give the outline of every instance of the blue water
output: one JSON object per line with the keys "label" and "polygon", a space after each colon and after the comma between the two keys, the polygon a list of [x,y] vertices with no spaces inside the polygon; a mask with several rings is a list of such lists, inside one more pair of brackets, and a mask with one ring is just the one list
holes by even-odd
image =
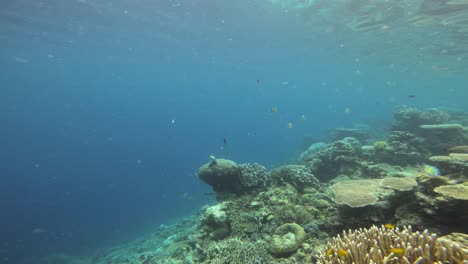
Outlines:
{"label": "blue water", "polygon": [[[336,38],[311,32],[301,18],[257,1],[100,1],[70,1],[48,0],[40,2],[21,0],[1,4],[0,19],[0,125],[0,213],[0,263],[28,263],[50,253],[65,252],[72,254],[88,253],[100,247],[112,245],[134,238],[159,225],[196,212],[202,205],[213,202],[213,198],[203,194],[211,189],[196,178],[197,167],[208,161],[211,154],[241,162],[258,162],[269,168],[291,162],[301,150],[304,134],[323,139],[328,129],[368,122],[390,122],[395,105],[405,104],[417,107],[465,107],[466,76],[446,76],[391,71],[384,65],[373,65],[363,60],[356,62],[357,55],[340,51]],[[366,45],[358,39],[347,39],[349,45]],[[269,110],[273,107],[279,108],[275,114]]]}

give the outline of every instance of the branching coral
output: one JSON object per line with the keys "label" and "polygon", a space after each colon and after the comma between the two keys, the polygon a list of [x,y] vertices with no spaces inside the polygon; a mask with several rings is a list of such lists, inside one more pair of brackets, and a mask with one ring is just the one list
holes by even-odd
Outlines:
{"label": "branching coral", "polygon": [[318,259],[318,263],[326,264],[331,263],[335,264],[348,263],[364,264],[371,263],[416,263],[420,264],[425,263],[463,263],[468,258],[461,245],[446,240],[440,239],[435,234],[431,234],[426,230],[422,232],[413,232],[411,227],[388,229],[384,227],[380,227],[372,226],[371,228],[345,232],[341,236],[339,235],[329,242],[327,251],[319,255]]}

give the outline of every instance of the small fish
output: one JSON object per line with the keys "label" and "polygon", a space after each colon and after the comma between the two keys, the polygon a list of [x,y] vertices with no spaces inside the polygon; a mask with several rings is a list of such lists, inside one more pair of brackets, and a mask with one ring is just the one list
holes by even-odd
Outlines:
{"label": "small fish", "polygon": [[256,81],[257,85],[260,84],[260,80],[258,78]]}
{"label": "small fish", "polygon": [[223,142],[226,146],[227,142],[227,139],[225,138],[223,138]]}
{"label": "small fish", "polygon": [[389,250],[391,251],[389,252],[400,255],[405,253],[405,249],[403,248],[393,248]]}
{"label": "small fish", "polygon": [[332,255],[333,251],[332,247],[331,249],[330,247],[326,252],[326,256],[328,256]]}
{"label": "small fish", "polygon": [[20,63],[28,63],[29,61],[30,60],[20,57],[14,56],[13,58],[15,62]]}
{"label": "small fish", "polygon": [[395,228],[395,225],[393,224],[388,223],[383,226],[387,229],[391,229]]}
{"label": "small fish", "polygon": [[440,171],[437,167],[428,165],[427,164],[423,164],[418,166],[418,170],[426,175],[431,176],[438,176],[440,175]]}
{"label": "small fish", "polygon": [[343,257],[348,255],[348,252],[345,250],[340,248],[339,250],[338,248],[338,256]]}
{"label": "small fish", "polygon": [[347,106],[344,111],[345,114],[348,115],[352,112],[351,111]]}
{"label": "small fish", "polygon": [[34,228],[32,231],[32,233],[38,234],[41,233],[46,233],[46,230],[43,228]]}
{"label": "small fish", "polygon": [[275,113],[279,111],[277,110],[279,110],[277,106],[272,106],[274,107],[271,107],[270,111],[271,113]]}
{"label": "small fish", "polygon": [[410,94],[412,95],[408,95],[408,98],[416,98],[416,95]]}
{"label": "small fish", "polygon": [[300,117],[300,120],[304,121],[307,120],[307,116],[304,114],[303,113]]}
{"label": "small fish", "polygon": [[291,129],[291,128],[295,127],[294,126],[292,122],[288,122],[290,123],[287,123],[287,127]]}

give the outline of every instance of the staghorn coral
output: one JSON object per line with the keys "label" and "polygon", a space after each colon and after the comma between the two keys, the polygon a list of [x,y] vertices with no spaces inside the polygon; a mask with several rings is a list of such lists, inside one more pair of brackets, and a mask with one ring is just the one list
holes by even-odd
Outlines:
{"label": "staghorn coral", "polygon": [[334,263],[332,264],[351,263],[361,264],[374,263],[433,263],[463,263],[468,258],[461,245],[446,240],[440,239],[435,234],[431,234],[426,230],[422,232],[413,232],[410,226],[401,228],[389,229],[373,226],[371,228],[345,232],[341,235],[336,236],[327,246],[327,252],[322,252],[318,257],[318,263],[323,264]]}

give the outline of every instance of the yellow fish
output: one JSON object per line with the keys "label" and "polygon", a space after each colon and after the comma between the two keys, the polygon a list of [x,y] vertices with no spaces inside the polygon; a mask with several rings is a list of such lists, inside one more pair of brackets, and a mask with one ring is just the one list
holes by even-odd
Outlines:
{"label": "yellow fish", "polygon": [[292,122],[288,122],[290,123],[287,123],[287,127],[289,128],[293,128],[294,126]]}
{"label": "yellow fish", "polygon": [[348,252],[345,250],[340,248],[338,251],[338,255],[341,257],[347,256]]}
{"label": "yellow fish", "polygon": [[278,112],[278,107],[277,106],[273,106],[272,108],[271,106],[270,112],[274,113]]}
{"label": "yellow fish", "polygon": [[334,249],[330,248],[326,251],[326,256],[330,256],[333,252],[333,250]]}
{"label": "yellow fish", "polygon": [[400,255],[405,253],[405,249],[403,248],[393,248],[389,250],[391,251],[390,252],[395,254],[399,254]]}
{"label": "yellow fish", "polygon": [[383,226],[387,229],[391,229],[395,228],[395,225],[388,223]]}
{"label": "yellow fish", "polygon": [[440,171],[437,167],[428,165],[426,164],[421,164],[423,165],[418,165],[418,170],[423,173],[427,175],[428,176],[438,176],[440,175]]}

